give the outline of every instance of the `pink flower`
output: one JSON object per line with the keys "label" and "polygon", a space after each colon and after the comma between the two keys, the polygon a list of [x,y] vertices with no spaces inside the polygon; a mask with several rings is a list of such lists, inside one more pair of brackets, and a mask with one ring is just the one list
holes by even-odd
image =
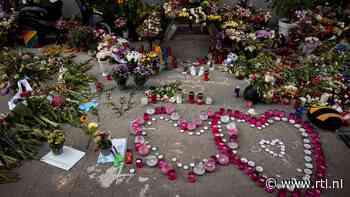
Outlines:
{"label": "pink flower", "polygon": [[255,81],[257,77],[256,78],[256,74],[251,74],[250,77],[251,80],[254,81]]}

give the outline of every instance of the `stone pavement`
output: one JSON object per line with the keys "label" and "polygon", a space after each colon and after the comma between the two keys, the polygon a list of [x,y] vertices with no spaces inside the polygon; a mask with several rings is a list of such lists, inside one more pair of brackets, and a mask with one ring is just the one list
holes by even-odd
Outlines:
{"label": "stone pavement", "polygon": [[[94,151],[93,145],[87,150],[85,149],[88,139],[80,130],[68,127],[64,129],[68,135],[66,144],[87,153],[81,161],[68,172],[48,165],[39,161],[40,157],[47,153],[49,149],[47,145],[43,145],[38,156],[38,160],[26,161],[16,171],[23,177],[19,182],[0,185],[0,197],[128,197],[207,197],[218,196],[241,197],[245,196],[254,197],[274,196],[265,192],[254,184],[247,176],[233,166],[221,167],[213,173],[198,178],[195,184],[187,183],[184,171],[180,169],[177,181],[170,181],[157,169],[146,167],[138,171],[135,176],[128,174],[128,165],[121,172],[109,165],[96,165],[96,160],[98,153]],[[281,123],[275,123],[272,127],[259,131],[243,124],[238,124],[239,136],[239,152],[263,166],[267,174],[274,176],[278,175],[284,178],[296,177],[302,175],[295,169],[304,167],[302,142],[300,135],[294,127]],[[163,122],[158,125],[151,125],[156,129],[148,131],[149,140],[169,159],[175,156],[185,163],[197,159],[201,159],[215,153],[216,148],[210,135],[205,134],[198,137],[179,133],[174,127]],[[205,95],[209,95],[215,99],[212,107],[216,109],[222,106],[246,111],[242,98],[237,99],[232,96],[233,88],[238,84],[243,89],[247,82],[237,80],[218,69],[210,76],[211,80],[207,82],[181,74],[181,69],[171,71],[167,71],[151,79],[146,85],[161,84],[176,80],[182,80],[184,84],[184,89],[198,91],[198,89],[204,90]],[[344,189],[326,191],[323,196],[336,197],[345,197],[350,195],[350,175],[348,171],[350,151],[332,132],[320,131],[322,143],[328,165],[328,175],[330,180],[343,178]],[[142,114],[145,108],[139,104],[142,91],[137,91],[135,98],[135,107],[120,118],[106,105],[106,96],[99,98],[99,107],[100,125],[102,129],[110,130],[113,137],[129,137],[129,120]],[[189,38],[178,36],[173,40],[174,52],[178,57],[185,59],[206,55],[205,37]],[[287,156],[283,159],[277,159],[258,149],[258,141],[262,139],[272,140],[279,137],[285,144]],[[177,106],[177,110],[187,118],[193,117],[208,106],[202,106],[183,104]],[[275,105],[256,105],[255,109],[259,114],[270,108],[291,111],[290,107]],[[127,95],[129,91],[120,91],[116,89],[112,93],[112,99],[116,104],[121,95]],[[78,59],[85,59],[89,57],[84,54],[80,54]],[[99,69],[95,67],[91,72],[98,73]],[[111,82],[105,82],[112,86]]]}

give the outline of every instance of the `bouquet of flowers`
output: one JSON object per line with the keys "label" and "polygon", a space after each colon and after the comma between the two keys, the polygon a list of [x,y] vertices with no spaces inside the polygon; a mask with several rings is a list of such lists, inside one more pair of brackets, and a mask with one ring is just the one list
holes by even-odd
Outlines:
{"label": "bouquet of flowers", "polygon": [[104,155],[109,155],[112,147],[112,142],[110,138],[110,134],[111,133],[99,130],[95,132],[95,138],[94,140],[97,145],[97,149],[101,150],[101,153]]}
{"label": "bouquet of flowers", "polygon": [[47,139],[49,145],[51,149],[54,154],[61,154],[63,150],[63,148],[62,150],[65,140],[65,136],[63,131],[61,130],[54,130],[54,131],[48,134]]}
{"label": "bouquet of flowers", "polygon": [[118,64],[114,66],[112,70],[112,76],[113,78],[117,83],[120,89],[124,89],[126,88],[126,84],[129,77],[129,70],[127,65],[125,64]]}
{"label": "bouquet of flowers", "polygon": [[181,92],[180,85],[182,84],[179,82],[175,82],[173,83],[172,83],[157,87],[153,86],[144,92],[145,96],[149,97],[153,95],[153,94],[156,95],[157,99],[157,100],[168,101],[172,98],[173,98],[173,101],[177,93]]}
{"label": "bouquet of flowers", "polygon": [[139,87],[141,87],[145,84],[148,79],[153,73],[151,69],[143,65],[138,65],[134,70],[133,72],[135,84]]}
{"label": "bouquet of flowers", "polygon": [[118,17],[114,22],[114,24],[116,28],[121,30],[125,28],[127,23],[127,19],[124,17]]}

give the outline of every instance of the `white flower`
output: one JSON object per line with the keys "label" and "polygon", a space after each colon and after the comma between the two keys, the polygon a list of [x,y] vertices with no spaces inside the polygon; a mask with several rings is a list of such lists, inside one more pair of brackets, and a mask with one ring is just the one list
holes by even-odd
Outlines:
{"label": "white flower", "polygon": [[266,74],[264,80],[265,78],[265,82],[269,83],[273,81],[274,81],[274,77],[272,75]]}
{"label": "white flower", "polygon": [[249,33],[248,36],[248,38],[253,39],[251,40],[256,40],[256,34],[254,33]]}
{"label": "white flower", "polygon": [[141,54],[139,52],[135,51],[131,51],[127,53],[126,57],[127,61],[131,62],[130,61],[138,62],[140,60]]}

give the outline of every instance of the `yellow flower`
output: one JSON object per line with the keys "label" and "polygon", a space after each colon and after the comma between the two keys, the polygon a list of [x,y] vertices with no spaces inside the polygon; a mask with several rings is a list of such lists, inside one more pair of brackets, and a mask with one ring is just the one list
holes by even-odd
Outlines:
{"label": "yellow flower", "polygon": [[98,126],[98,124],[94,122],[92,122],[88,124],[88,129],[91,130],[96,130]]}
{"label": "yellow flower", "polygon": [[89,118],[85,115],[82,115],[80,118],[80,122],[83,123],[87,123],[88,119]]}

